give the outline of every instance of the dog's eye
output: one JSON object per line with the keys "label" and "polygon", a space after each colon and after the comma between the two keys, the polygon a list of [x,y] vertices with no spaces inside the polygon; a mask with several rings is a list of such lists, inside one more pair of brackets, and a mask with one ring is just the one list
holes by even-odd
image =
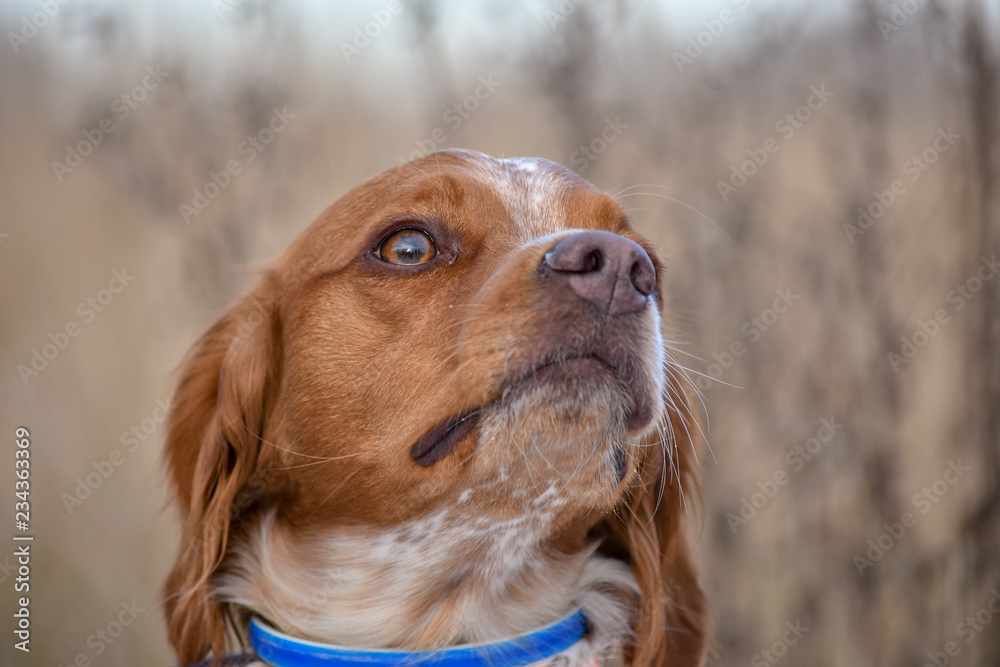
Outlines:
{"label": "dog's eye", "polygon": [[433,240],[428,234],[416,229],[403,229],[394,233],[381,242],[379,249],[379,258],[386,262],[403,265],[413,265],[425,263],[433,259],[438,252]]}

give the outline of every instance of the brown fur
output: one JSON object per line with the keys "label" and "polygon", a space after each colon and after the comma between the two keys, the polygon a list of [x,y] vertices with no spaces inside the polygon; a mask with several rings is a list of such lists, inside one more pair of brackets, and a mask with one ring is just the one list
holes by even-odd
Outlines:
{"label": "brown fur", "polygon": [[[217,599],[212,585],[220,573],[231,570],[234,545],[247,545],[266,512],[303,539],[352,528],[376,533],[456,503],[462,491],[488,479],[475,468],[511,454],[466,437],[452,456],[424,469],[409,459],[409,445],[441,419],[500,400],[512,375],[530,371],[540,355],[557,353],[570,337],[591,335],[573,305],[538,290],[533,271],[543,253],[570,229],[604,229],[639,241],[661,269],[649,245],[631,230],[618,204],[555,164],[542,165],[553,184],[549,202],[536,203],[547,228],[529,229],[505,194],[520,186],[523,175],[510,176],[507,189],[490,187],[504,164],[476,153],[445,151],[381,174],[327,209],[274,264],[261,281],[204,335],[185,359],[169,422],[165,454],[183,523],[181,548],[165,585],[168,637],[182,665],[227,652],[250,611]],[[670,428],[669,457],[655,433],[628,451],[628,475],[618,484],[602,482],[609,473],[598,455],[583,459],[578,449],[546,452],[545,462],[584,472],[571,478],[573,501],[560,510],[548,545],[554,562],[584,548],[595,535],[606,536],[600,550],[626,558],[643,593],[633,623],[635,645],[625,655],[633,666],[699,665],[703,661],[708,615],[687,540],[687,507],[697,496],[691,409],[677,375],[668,372],[671,397],[661,424]],[[426,222],[447,257],[427,271],[401,272],[370,259],[369,246],[402,218]],[[555,424],[551,412],[525,415],[523,429],[585,437],[608,415],[585,408],[574,424]],[[455,598],[435,599],[429,591],[421,609],[434,610],[435,620],[419,637],[457,637]],[[631,364],[646,356],[638,324],[618,324],[611,333]],[[476,507],[501,519],[519,511],[501,488]],[[610,381],[584,378],[582,386],[612,391]],[[508,463],[515,466],[534,455],[526,449]],[[538,472],[528,459],[527,477]]]}

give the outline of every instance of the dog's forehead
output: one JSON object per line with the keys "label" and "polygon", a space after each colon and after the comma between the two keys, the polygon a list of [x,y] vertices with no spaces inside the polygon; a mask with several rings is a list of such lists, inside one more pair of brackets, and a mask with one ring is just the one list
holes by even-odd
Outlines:
{"label": "dog's forehead", "polygon": [[571,177],[566,170],[550,162],[534,158],[514,158],[494,161],[495,166],[487,177],[487,185],[493,189],[513,223],[514,229],[521,236],[520,241],[524,242],[556,232],[566,227],[566,210],[567,198],[573,188],[586,187],[580,179]]}
{"label": "dog's forehead", "polygon": [[501,159],[470,151],[444,150],[384,172],[351,192],[326,210],[289,248],[285,264],[293,266],[295,275],[336,271],[348,265],[370,238],[392,222],[425,216],[449,227],[469,241],[485,241],[497,248],[522,246],[570,229],[590,228],[630,234],[627,218],[618,203],[563,166],[545,159],[525,157]]}
{"label": "dog's forehead", "polygon": [[618,206],[611,198],[600,193],[573,172],[558,164],[541,158],[524,157],[501,159],[465,151],[456,153],[448,152],[449,161],[446,169],[473,182],[474,188],[502,207],[510,224],[505,228],[514,244],[527,243],[573,227],[599,225],[607,218],[617,218]]}

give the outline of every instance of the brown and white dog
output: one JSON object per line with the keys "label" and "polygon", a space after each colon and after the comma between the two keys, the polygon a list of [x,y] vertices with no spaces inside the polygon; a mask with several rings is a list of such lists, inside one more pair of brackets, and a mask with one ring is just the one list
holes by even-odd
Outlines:
{"label": "brown and white dog", "polygon": [[168,637],[182,665],[246,645],[248,619],[258,615],[288,635],[342,646],[417,650],[493,641],[539,628],[581,607],[589,628],[582,647],[563,663],[589,664],[619,646],[627,665],[701,665],[709,620],[686,533],[686,505],[697,492],[689,388],[662,342],[661,266],[650,244],[633,231],[620,205],[559,165],[540,159],[500,159],[449,149],[388,170],[347,194],[310,225],[252,288],[196,343],[183,364],[169,422],[165,456],[183,523],[183,541],[165,586]]}

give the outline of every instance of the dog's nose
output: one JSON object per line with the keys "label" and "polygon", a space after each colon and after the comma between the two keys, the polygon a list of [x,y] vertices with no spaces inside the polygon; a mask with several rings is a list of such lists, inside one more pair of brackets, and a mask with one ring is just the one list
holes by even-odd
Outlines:
{"label": "dog's nose", "polygon": [[633,241],[613,233],[595,230],[576,233],[560,241],[543,255],[542,265],[564,279],[578,296],[612,315],[634,313],[645,309],[649,297],[656,289],[656,276],[654,267],[650,258],[643,248]]}

